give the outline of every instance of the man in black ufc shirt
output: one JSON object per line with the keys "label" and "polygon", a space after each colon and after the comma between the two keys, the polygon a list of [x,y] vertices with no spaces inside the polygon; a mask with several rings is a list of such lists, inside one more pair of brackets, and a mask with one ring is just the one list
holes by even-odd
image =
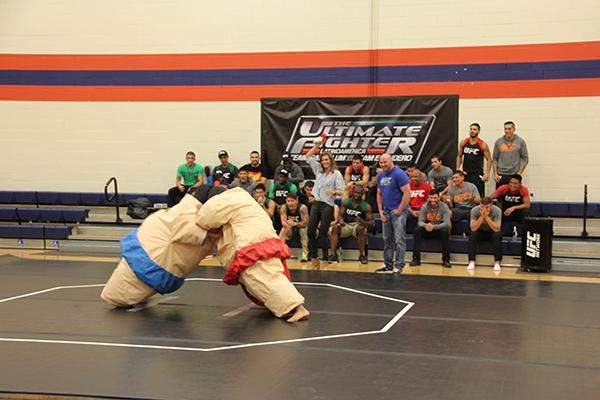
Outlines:
{"label": "man in black ufc shirt", "polygon": [[[480,132],[480,126],[477,122],[470,125],[469,137],[464,140],[460,145],[459,151],[457,157],[456,170],[461,170],[462,163],[462,170],[465,174],[465,181],[473,183],[477,188],[482,198],[484,196],[485,184],[488,180],[492,164],[491,154],[488,145],[478,137]],[[484,159],[487,160],[484,174]]]}

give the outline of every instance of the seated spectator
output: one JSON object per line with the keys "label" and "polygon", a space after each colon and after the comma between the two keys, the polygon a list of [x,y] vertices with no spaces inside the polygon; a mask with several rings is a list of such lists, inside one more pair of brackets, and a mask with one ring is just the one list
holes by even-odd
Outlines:
{"label": "seated spectator", "polygon": [[468,220],[471,214],[471,210],[478,204],[479,204],[481,199],[475,185],[469,182],[465,182],[464,172],[460,171],[456,171],[452,176],[453,183],[448,191],[447,202],[451,208],[452,216],[452,223],[456,222],[460,220]]}
{"label": "seated spectator", "polygon": [[275,202],[267,197],[266,188],[264,184],[260,183],[256,185],[254,192],[254,198],[270,217],[273,218],[275,211]]}
{"label": "seated spectator", "polygon": [[251,195],[253,195],[255,187],[256,187],[257,183],[250,179],[249,174],[244,165],[238,172],[238,177],[231,185],[231,187],[240,187],[247,191]]}
{"label": "seated spectator", "polygon": [[[362,157],[359,155],[354,155],[351,165],[346,168],[344,174],[344,178],[346,187],[344,197],[341,202],[345,204],[345,200],[350,196],[350,192],[353,187],[357,186],[361,186],[366,190],[369,182],[369,168],[364,165],[362,161]],[[364,194],[367,191],[363,191]]]}
{"label": "seated spectator", "polygon": [[352,188],[352,197],[345,202],[340,209],[337,223],[330,228],[329,236],[331,253],[328,257],[328,263],[338,263],[337,250],[339,239],[353,236],[357,238],[359,250],[359,261],[363,264],[367,264],[368,260],[366,253],[367,230],[373,226],[374,222],[372,210],[368,203],[363,199],[364,187],[357,185]]}
{"label": "seated spectator", "polygon": [[[297,189],[296,185],[289,180],[288,170],[281,169],[278,175],[278,179],[274,181],[270,187],[268,197],[275,202],[275,215],[278,216],[280,211],[280,207],[285,204],[288,193],[297,193]],[[281,228],[279,218],[274,218],[274,226],[277,231]]]}
{"label": "seated spectator", "polygon": [[487,240],[492,242],[495,261],[493,271],[501,271],[502,251],[502,235],[501,231],[502,217],[502,213],[499,207],[493,205],[491,197],[485,197],[481,199],[481,204],[475,207],[471,210],[470,221],[470,227],[471,231],[469,239],[468,252],[469,263],[466,270],[474,270],[478,243],[483,240]]}
{"label": "seated spectator", "polygon": [[266,184],[268,172],[266,167],[261,162],[260,153],[257,151],[252,151],[250,154],[250,163],[244,165],[239,169],[244,169],[247,171],[250,178],[253,182],[258,183]]}
{"label": "seated spectator", "polygon": [[434,155],[431,159],[431,163],[432,167],[428,174],[428,180],[431,187],[437,189],[440,193],[441,196],[444,196],[447,192],[452,183],[452,177],[453,173],[452,169],[443,165],[442,161],[438,155]]}
{"label": "seated spectator", "polygon": [[421,180],[423,173],[417,168],[412,168],[411,173],[409,176],[410,182],[411,198],[409,204],[407,225],[411,223],[415,224],[419,217],[421,207],[426,203],[432,188],[426,181]]}
{"label": "seated spectator", "polygon": [[309,212],[315,200],[315,198],[313,194],[312,193],[314,186],[315,182],[310,180],[305,182],[303,187],[302,188],[299,192],[299,201],[303,204],[307,206]]}
{"label": "seated spectator", "polygon": [[204,184],[204,172],[202,166],[196,163],[195,162],[195,153],[191,151],[186,153],[186,162],[178,167],[176,177],[176,186],[169,189],[168,194],[169,201],[167,206],[172,207],[179,203],[190,188],[196,188]]}
{"label": "seated spectator", "polygon": [[523,218],[529,215],[530,203],[530,197],[528,189],[522,183],[522,178],[520,174],[514,174],[511,178],[508,184],[500,186],[493,194],[492,198],[500,200],[503,217],[503,225],[508,222],[522,222]]}
{"label": "seated spectator", "polygon": [[426,182],[428,182],[427,175],[422,171],[414,164],[413,164],[408,167],[407,167],[405,173],[406,171],[407,176],[411,177],[413,171],[419,169],[420,173],[420,180]]}
{"label": "seated spectator", "polygon": [[450,216],[450,210],[446,204],[441,201],[439,193],[436,189],[432,189],[429,195],[429,200],[422,206],[418,219],[418,225],[414,233],[413,256],[410,266],[416,266],[421,265],[421,259],[420,254],[422,238],[427,237],[440,238],[442,246],[442,267],[451,268],[450,258],[449,241],[451,227]]}
{"label": "seated spectator", "polygon": [[279,235],[280,239],[285,241],[296,237],[300,238],[302,249],[301,262],[308,262],[308,243],[307,228],[309,216],[307,207],[303,204],[299,203],[297,193],[288,193],[286,200],[286,204],[280,208],[280,215],[282,228]]}
{"label": "seated spectator", "polygon": [[238,174],[238,168],[234,165],[229,162],[229,157],[227,151],[223,150],[218,152],[218,157],[221,163],[213,168],[213,180],[218,170],[222,172],[222,182],[220,183],[230,186],[233,182],[235,178]]}
{"label": "seated spectator", "polygon": [[282,168],[288,172],[289,180],[297,186],[295,187],[300,187],[300,183],[304,180],[304,174],[302,168],[296,163],[292,162],[291,158],[289,154],[285,153],[282,156],[280,165],[276,168],[273,179],[276,181]]}
{"label": "seated spectator", "polygon": [[223,171],[219,170],[217,171],[213,171],[213,177],[212,175],[213,181],[213,187],[216,186],[222,186],[226,188],[230,188],[229,187],[225,181],[223,175]]}

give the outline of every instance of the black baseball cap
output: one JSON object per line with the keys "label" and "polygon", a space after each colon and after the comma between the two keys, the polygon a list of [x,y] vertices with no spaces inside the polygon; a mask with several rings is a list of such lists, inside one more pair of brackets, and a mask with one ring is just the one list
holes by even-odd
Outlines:
{"label": "black baseball cap", "polygon": [[228,156],[228,152],[226,150],[222,150],[218,152],[218,157],[224,156]]}
{"label": "black baseball cap", "polygon": [[283,175],[288,176],[289,174],[287,170],[285,169],[281,169],[279,173],[279,175]]}

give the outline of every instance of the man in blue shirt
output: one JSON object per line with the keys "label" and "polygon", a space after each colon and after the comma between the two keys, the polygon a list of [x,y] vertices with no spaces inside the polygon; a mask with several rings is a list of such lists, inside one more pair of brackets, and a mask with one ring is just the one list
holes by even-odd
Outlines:
{"label": "man in blue shirt", "polygon": [[409,179],[405,172],[398,167],[394,166],[392,158],[390,154],[383,154],[380,158],[379,163],[382,170],[377,177],[377,200],[379,212],[383,227],[384,245],[384,265],[375,271],[377,273],[390,273],[401,272],[404,265],[404,259],[406,247],[405,236],[408,204],[411,197]]}

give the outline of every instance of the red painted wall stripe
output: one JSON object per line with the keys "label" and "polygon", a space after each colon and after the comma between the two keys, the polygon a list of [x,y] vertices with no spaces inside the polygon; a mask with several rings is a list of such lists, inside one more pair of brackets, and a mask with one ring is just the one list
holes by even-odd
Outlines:
{"label": "red painted wall stripe", "polygon": [[0,86],[0,100],[27,101],[122,101],[183,102],[192,101],[196,102],[209,101],[255,101],[267,97],[347,97],[425,95],[440,95],[457,94],[463,99],[506,98],[567,97],[600,96],[600,78],[587,79],[540,80],[461,82],[451,82],[399,83],[379,84],[374,87],[368,84],[316,85],[231,86],[153,87],[141,86],[102,87],[88,86],[84,87],[62,86]]}
{"label": "red painted wall stripe", "polygon": [[77,55],[37,54],[0,54],[0,69],[15,70],[149,70],[216,69],[288,68],[341,67],[368,66],[372,63],[381,66],[406,65],[433,65],[446,64],[563,61],[600,59],[600,41],[585,42],[491,46],[403,49],[381,49],[372,52],[368,50],[245,53],[199,54],[155,54],[99,55],[81,54]]}

